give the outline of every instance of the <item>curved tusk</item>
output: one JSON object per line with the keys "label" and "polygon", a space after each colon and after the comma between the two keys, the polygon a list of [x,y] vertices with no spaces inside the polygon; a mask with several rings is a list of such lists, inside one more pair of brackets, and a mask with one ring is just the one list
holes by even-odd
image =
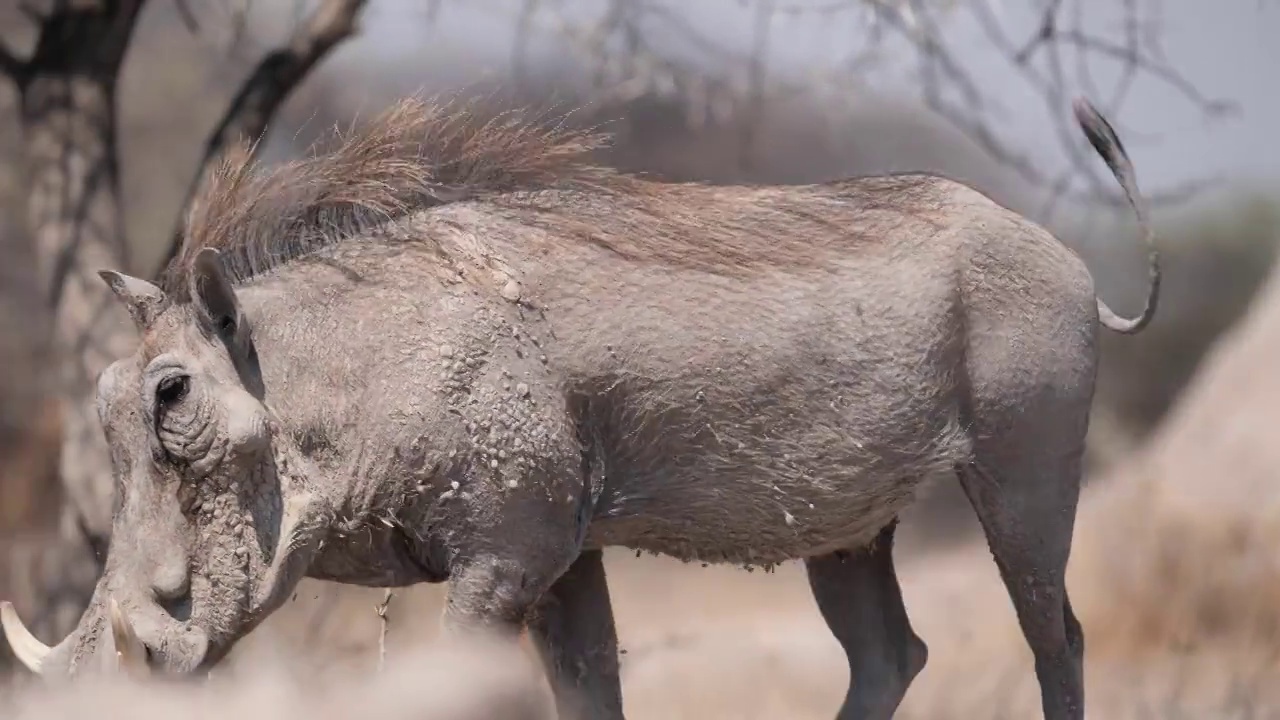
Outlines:
{"label": "curved tusk", "polygon": [[110,624],[116,652],[117,669],[121,669],[130,675],[143,676],[149,673],[146,648],[138,638],[132,626],[114,598],[109,598],[109,612]]}
{"label": "curved tusk", "polygon": [[8,602],[0,602],[0,624],[3,628],[15,655],[20,662],[34,673],[39,674],[44,661],[52,649],[36,638],[24,625],[12,604]]}

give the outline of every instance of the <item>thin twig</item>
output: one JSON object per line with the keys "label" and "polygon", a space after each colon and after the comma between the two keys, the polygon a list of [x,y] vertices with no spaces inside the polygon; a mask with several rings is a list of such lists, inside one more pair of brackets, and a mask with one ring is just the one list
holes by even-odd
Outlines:
{"label": "thin twig", "polygon": [[227,45],[227,51],[231,52],[238,48],[247,33],[249,15],[251,11],[251,0],[236,0],[234,7],[230,8],[230,38]]}
{"label": "thin twig", "polygon": [[385,666],[386,646],[386,637],[388,625],[388,620],[387,613],[394,594],[390,588],[386,588],[381,604],[375,605],[375,611],[379,618],[380,623],[379,640],[379,650],[378,671],[382,672]]}
{"label": "thin twig", "polygon": [[1050,42],[1053,38],[1057,24],[1057,16],[1062,4],[1061,0],[1049,0],[1043,13],[1036,32],[1029,42],[1020,50],[1013,55],[1014,61],[1019,64],[1024,64],[1040,45]]}
{"label": "thin twig", "polygon": [[741,130],[739,141],[740,147],[739,152],[740,170],[748,172],[752,169],[759,127],[764,121],[769,45],[775,9],[773,0],[759,0],[755,10],[752,49],[748,64],[747,97],[746,101],[749,109]]}
{"label": "thin twig", "polygon": [[198,19],[188,4],[186,0],[173,0],[180,18],[189,33],[196,35],[200,33],[200,24]]}
{"label": "thin twig", "polygon": [[[219,155],[224,148],[241,139],[259,140],[265,132],[271,119],[288,96],[329,52],[356,32],[358,15],[368,0],[326,0],[295,32],[285,45],[267,54],[244,82],[206,143],[204,156],[190,185],[183,207],[183,212],[198,193],[203,180],[205,167]],[[182,216],[171,236],[168,250],[156,274],[160,275],[180,250],[182,242]],[[253,151],[257,151],[261,144],[255,143]]]}

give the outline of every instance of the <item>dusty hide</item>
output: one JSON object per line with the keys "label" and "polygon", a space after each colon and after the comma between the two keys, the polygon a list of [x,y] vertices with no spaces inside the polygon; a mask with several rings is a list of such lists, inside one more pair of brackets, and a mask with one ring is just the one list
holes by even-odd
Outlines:
{"label": "dusty hide", "polygon": [[303,679],[274,662],[255,663],[226,676],[213,675],[204,682],[133,681],[123,676],[88,678],[55,690],[32,683],[0,698],[0,716],[10,720],[125,720],[163,720],[175,717],[196,720],[344,720],[369,716],[381,720],[551,720],[554,715],[540,670],[517,648],[489,643],[468,643],[438,640],[426,646],[387,657],[385,668],[379,673],[371,666],[337,680],[332,677]]}

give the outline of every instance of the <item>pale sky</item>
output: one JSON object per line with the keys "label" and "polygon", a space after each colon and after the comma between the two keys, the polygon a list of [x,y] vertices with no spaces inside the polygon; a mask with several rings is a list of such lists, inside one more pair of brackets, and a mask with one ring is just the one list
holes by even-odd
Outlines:
{"label": "pale sky", "polygon": [[[1144,7],[1163,7],[1162,35],[1168,60],[1208,96],[1234,101],[1241,106],[1241,114],[1205,125],[1196,109],[1154,78],[1140,78],[1120,114],[1112,118],[1121,131],[1148,192],[1207,175],[1258,182],[1280,189],[1280,151],[1270,135],[1280,126],[1280,6],[1267,0],[1136,0]],[[464,67],[467,76],[504,68],[509,61],[514,16],[522,0],[447,0],[433,28],[425,33],[420,19],[427,0],[382,0],[368,5],[363,36],[342,51],[342,62],[373,60],[403,77],[413,78],[412,67],[434,62]],[[996,54],[964,14],[946,30],[951,48],[997,102],[998,129],[1021,149],[1050,152],[1049,162],[1062,163],[1043,104]],[[770,56],[771,73],[789,73],[825,66],[857,45],[856,18],[848,14],[834,17],[804,16],[798,19],[775,21]],[[704,34],[729,48],[748,48],[751,40],[751,14],[734,0],[684,0],[683,10]],[[991,0],[1012,39],[1027,38],[1034,27],[1041,2]],[[1118,0],[1082,0],[1090,28],[1105,28],[1119,23]],[[1094,76],[1105,92],[1116,75],[1105,62],[1094,62]],[[605,3],[583,0],[560,0],[598,11]],[[896,76],[885,72],[880,85],[891,92]],[[806,4],[800,0],[779,0],[779,4]],[[666,0],[671,7],[681,7],[681,0]]]}

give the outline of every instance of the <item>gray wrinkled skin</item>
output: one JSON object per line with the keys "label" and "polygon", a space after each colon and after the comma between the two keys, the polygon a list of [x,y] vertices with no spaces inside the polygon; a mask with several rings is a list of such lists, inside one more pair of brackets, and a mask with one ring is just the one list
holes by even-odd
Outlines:
{"label": "gray wrinkled skin", "polygon": [[[928,654],[907,621],[890,554],[896,517],[929,482],[959,476],[982,522],[1035,658],[1047,719],[1083,717],[1082,636],[1067,599],[1064,581],[1098,354],[1099,302],[1081,259],[1041,228],[956,181],[902,174],[799,187],[718,187],[642,184],[649,194],[553,186],[440,203],[246,272],[236,244],[192,254],[184,282],[164,291],[140,280],[103,273],[142,330],[138,351],[105,371],[99,385],[100,414],[111,450],[119,497],[107,571],[80,627],[45,665],[75,674],[104,643],[101,597],[117,597],[158,669],[183,672],[209,667],[285,600],[303,575],[375,587],[450,580],[445,623],[452,629],[529,627],[544,653],[564,716],[622,717],[614,630],[599,548],[619,545],[706,563],[767,564],[803,558],[819,609],[848,654],[853,679],[840,718],[889,718]],[[1132,195],[1132,171],[1104,121],[1077,107],[1078,117]],[[1103,311],[1102,321],[1118,331],[1140,330],[1154,308],[1154,286],[1145,316],[1130,322]]]}

